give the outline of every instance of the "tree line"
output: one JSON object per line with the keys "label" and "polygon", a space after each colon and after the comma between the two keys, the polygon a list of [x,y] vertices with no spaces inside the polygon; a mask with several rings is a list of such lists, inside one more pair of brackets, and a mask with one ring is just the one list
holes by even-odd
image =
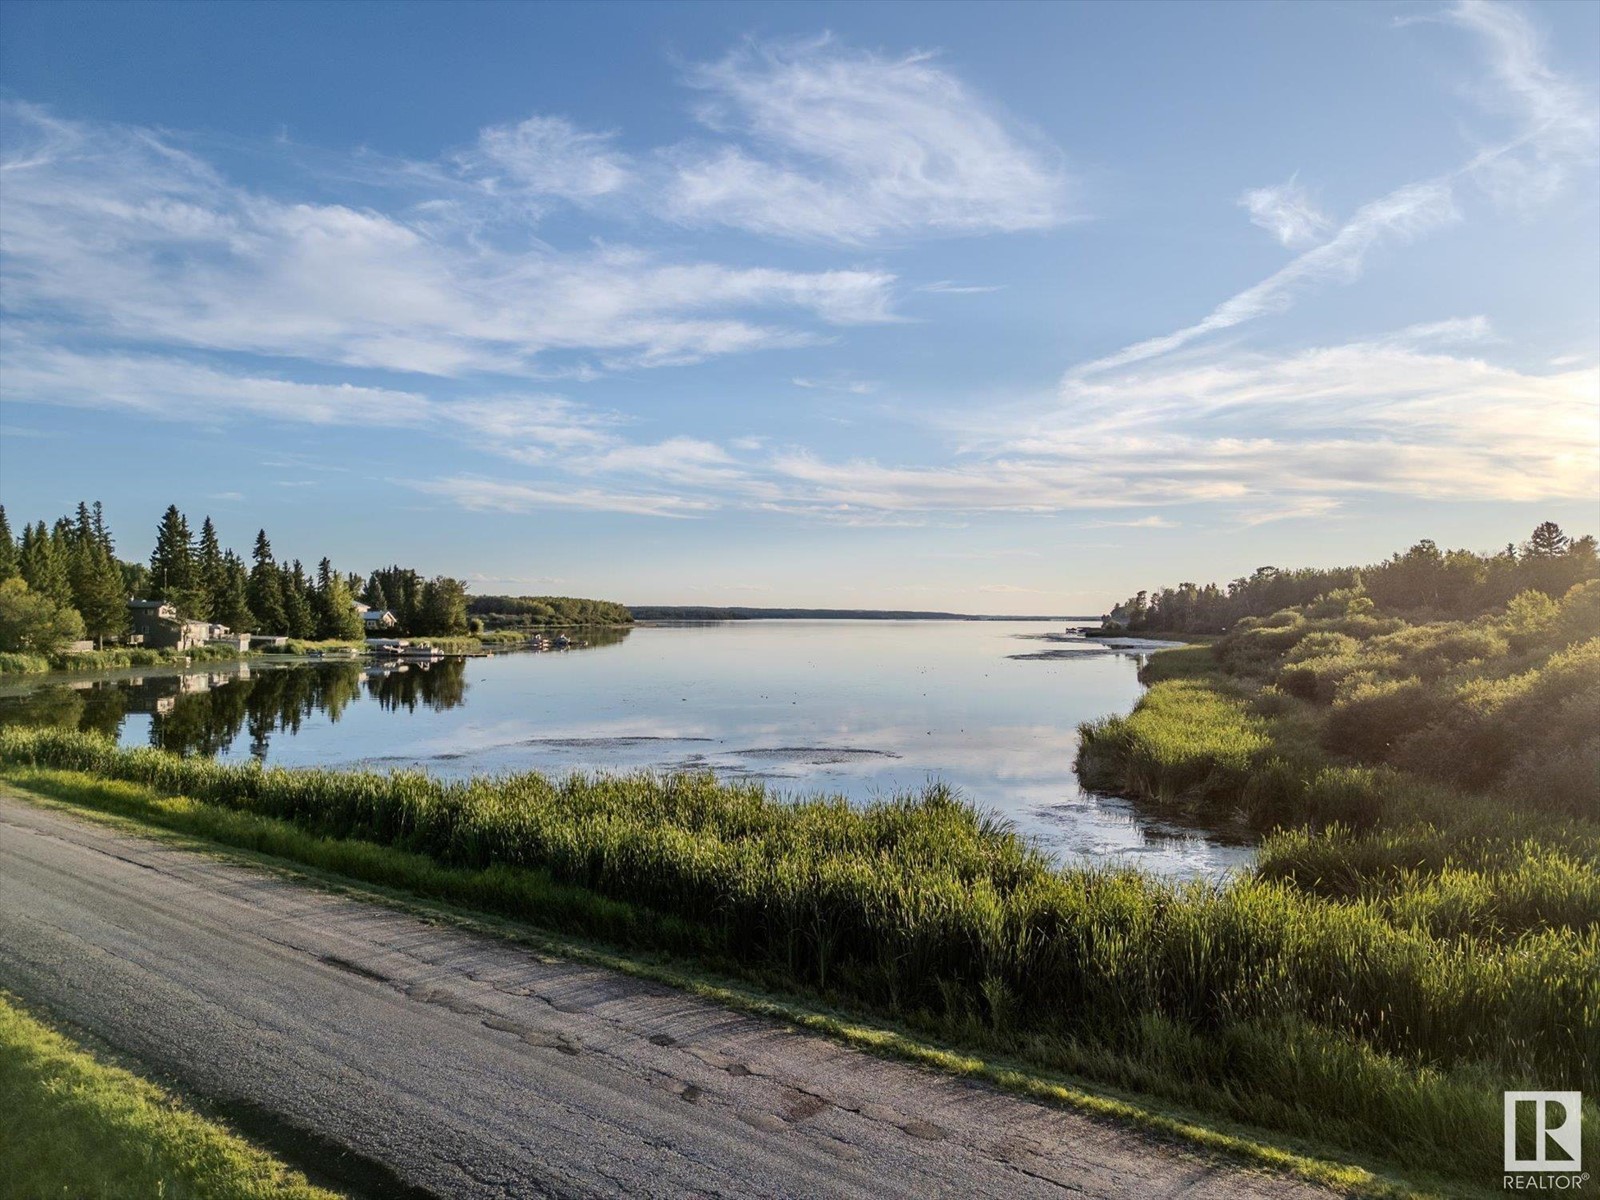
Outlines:
{"label": "tree line", "polygon": [[1460,549],[1443,551],[1429,538],[1372,566],[1322,569],[1281,569],[1267,565],[1226,585],[1185,583],[1139,593],[1114,607],[1102,620],[1107,630],[1221,633],[1244,617],[1265,617],[1284,609],[1305,606],[1336,591],[1365,599],[1378,611],[1424,618],[1471,618],[1503,607],[1513,597],[1530,589],[1557,598],[1575,585],[1600,576],[1600,560],[1594,535],[1570,538],[1555,521],[1538,524],[1527,541],[1489,554]]}
{"label": "tree line", "polygon": [[465,583],[445,576],[426,578],[410,568],[387,566],[366,576],[339,573],[326,556],[309,572],[299,559],[278,561],[264,528],[257,532],[249,564],[234,550],[223,548],[214,521],[206,515],[196,535],[186,515],[173,504],[162,514],[149,564],[120,559],[98,500],[49,525],[41,519],[14,535],[4,508],[0,505],[0,649],[50,653],[66,643],[88,637],[102,643],[125,636],[130,631],[127,605],[130,598],[170,602],[183,619],[210,621],[238,633],[282,635],[300,639],[360,639],[366,631],[355,601],[395,614],[393,633],[418,636],[459,635],[469,631]]}
{"label": "tree line", "polygon": [[472,597],[468,602],[468,612],[497,625],[536,626],[599,625],[628,624],[633,621],[633,614],[626,606],[613,602],[562,596],[528,596],[486,595]]}

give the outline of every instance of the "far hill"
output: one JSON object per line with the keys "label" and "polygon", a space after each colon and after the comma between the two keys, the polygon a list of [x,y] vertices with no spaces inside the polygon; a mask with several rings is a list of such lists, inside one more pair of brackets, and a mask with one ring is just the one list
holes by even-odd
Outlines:
{"label": "far hill", "polygon": [[653,606],[630,606],[633,618],[638,621],[718,621],[768,619],[948,620],[981,621],[1100,621],[1100,616],[1015,615],[969,614],[937,611],[735,607],[657,605]]}

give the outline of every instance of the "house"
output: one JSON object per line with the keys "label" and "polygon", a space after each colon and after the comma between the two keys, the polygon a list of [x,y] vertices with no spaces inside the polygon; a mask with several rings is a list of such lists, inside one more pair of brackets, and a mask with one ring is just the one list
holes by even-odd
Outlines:
{"label": "house", "polygon": [[210,639],[213,627],[210,622],[181,619],[175,606],[165,601],[135,599],[128,602],[131,632],[130,643],[150,648],[183,651],[205,644]]}
{"label": "house", "polygon": [[384,609],[380,610],[367,608],[361,615],[365,629],[369,635],[376,631],[392,629],[398,624],[397,619],[391,610]]}
{"label": "house", "polygon": [[135,599],[128,602],[131,632],[130,643],[156,649],[184,651],[210,643],[226,644],[240,650],[249,649],[249,635],[233,633],[227,626],[206,621],[182,619],[174,605],[164,601]]}

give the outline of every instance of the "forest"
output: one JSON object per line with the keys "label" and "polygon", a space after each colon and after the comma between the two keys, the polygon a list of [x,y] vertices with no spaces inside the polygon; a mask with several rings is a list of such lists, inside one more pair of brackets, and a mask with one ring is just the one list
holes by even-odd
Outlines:
{"label": "forest", "polygon": [[1569,537],[1552,521],[1537,525],[1527,541],[1489,554],[1463,549],[1443,551],[1428,538],[1378,563],[1363,567],[1281,569],[1267,565],[1224,585],[1186,582],[1139,593],[1114,607],[1102,620],[1107,632],[1150,632],[1223,633],[1245,617],[1265,617],[1287,608],[1306,605],[1333,592],[1357,589],[1382,613],[1464,619],[1490,612],[1529,589],[1557,597],[1575,584],[1600,576],[1595,536]]}
{"label": "forest", "polygon": [[447,636],[470,632],[465,582],[392,564],[364,575],[339,572],[325,556],[309,571],[299,559],[277,559],[265,529],[257,531],[248,561],[235,550],[224,547],[214,521],[206,515],[197,532],[176,505],[168,506],[156,529],[154,550],[147,562],[121,559],[99,501],[48,524],[43,520],[23,525],[20,536],[14,535],[4,508],[0,506],[0,653],[52,655],[71,642],[88,639],[102,645],[129,633],[128,601],[135,598],[171,602],[183,619],[211,621],[238,633],[281,635],[297,639],[356,640],[366,635],[356,602],[395,614],[394,635]]}

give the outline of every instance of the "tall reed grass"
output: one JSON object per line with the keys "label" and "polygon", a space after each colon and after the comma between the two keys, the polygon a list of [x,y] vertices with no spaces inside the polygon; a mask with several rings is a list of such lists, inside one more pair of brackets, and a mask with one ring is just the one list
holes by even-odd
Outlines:
{"label": "tall reed grass", "polygon": [[[1600,935],[1591,927],[1544,927],[1496,940],[1436,933],[1426,922],[1397,919],[1379,896],[1332,903],[1286,882],[1244,877],[1220,887],[1171,885],[1130,872],[1054,869],[1028,842],[943,788],[858,808],[836,799],[781,802],[754,785],[722,784],[705,775],[546,778],[528,774],[450,783],[421,774],[269,769],[120,748],[97,736],[44,729],[0,729],[0,763],[68,769],[138,783],[226,809],[287,822],[314,835],[390,846],[453,867],[526,872],[637,908],[638,922],[612,921],[611,935],[739,965],[965,1038],[992,1038],[1041,1058],[1311,1134],[1335,1122],[1352,1138],[1419,1160],[1483,1134],[1482,1163],[1495,1151],[1490,1081],[1600,1091]],[[509,887],[507,911],[548,924],[552,913],[520,910]]]}

